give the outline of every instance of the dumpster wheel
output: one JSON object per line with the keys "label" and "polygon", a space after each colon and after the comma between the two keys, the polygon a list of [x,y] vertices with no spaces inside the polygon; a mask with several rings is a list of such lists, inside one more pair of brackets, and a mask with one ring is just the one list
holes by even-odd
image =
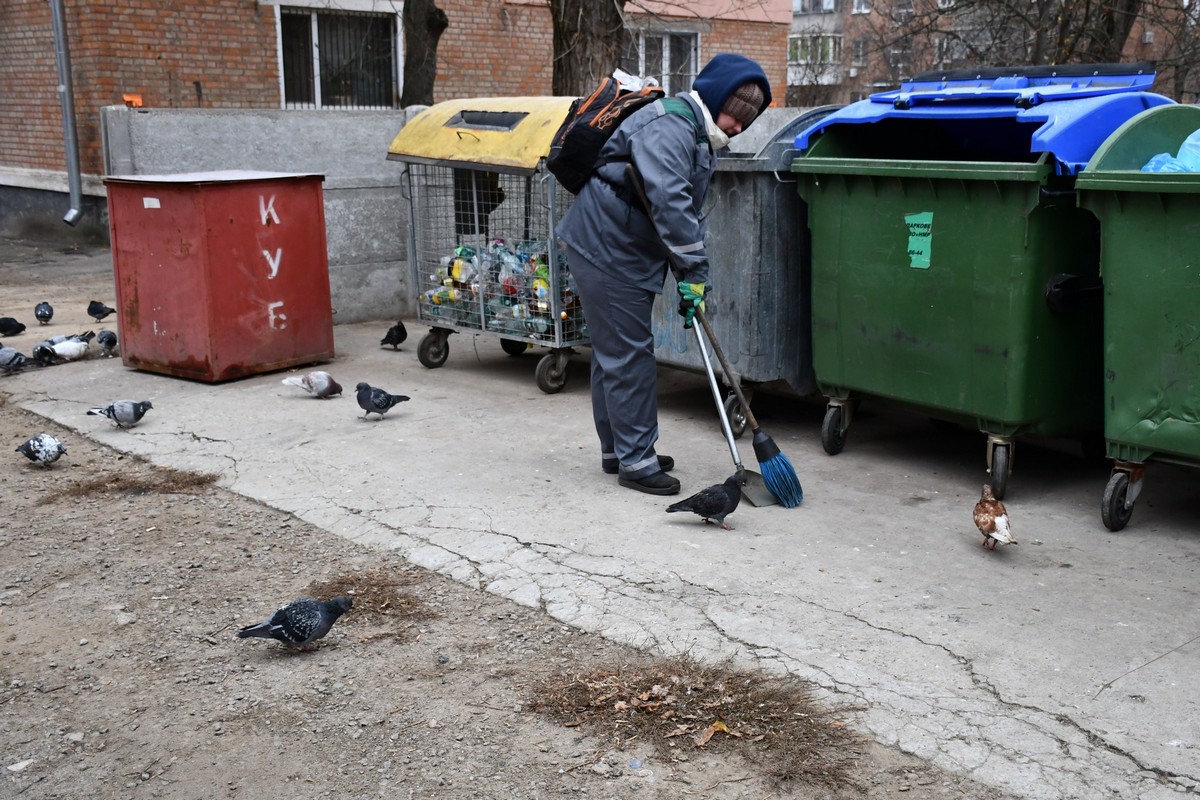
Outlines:
{"label": "dumpster wheel", "polygon": [[500,343],[501,347],[506,354],[516,357],[525,353],[531,347],[530,343],[524,341],[501,338]]}
{"label": "dumpster wheel", "polygon": [[843,450],[846,438],[846,431],[843,425],[844,407],[840,404],[829,404],[821,428],[822,445],[828,455],[837,455]]}
{"label": "dumpster wheel", "polygon": [[447,360],[449,349],[447,340],[451,331],[444,329],[432,329],[422,339],[418,347],[418,361],[427,368],[434,369],[441,367]]}
{"label": "dumpster wheel", "polygon": [[[736,395],[731,393],[726,398],[723,404],[726,415],[730,425],[730,432],[735,439],[740,439],[743,435],[746,429],[747,423],[747,418]],[[742,390],[747,397],[747,402],[750,403],[750,397],[748,391]]]}
{"label": "dumpster wheel", "polygon": [[993,495],[998,500],[1002,500],[1006,493],[1008,477],[1011,470],[1011,445],[996,443],[991,447],[989,470],[991,476],[990,483]]}
{"label": "dumpster wheel", "polygon": [[1103,494],[1101,509],[1102,522],[1109,530],[1115,532],[1122,530],[1129,522],[1133,512],[1133,503],[1126,503],[1131,479],[1129,473],[1122,471],[1116,471],[1111,475]]}
{"label": "dumpster wheel", "polygon": [[553,350],[540,360],[535,371],[535,380],[539,389],[548,394],[553,394],[562,390],[566,382],[566,368],[569,356],[569,350]]}

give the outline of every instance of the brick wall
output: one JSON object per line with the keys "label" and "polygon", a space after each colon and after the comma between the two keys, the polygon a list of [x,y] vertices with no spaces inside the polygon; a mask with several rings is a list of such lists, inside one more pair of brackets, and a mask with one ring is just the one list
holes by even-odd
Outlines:
{"label": "brick wall", "polygon": [[[76,0],[65,3],[81,164],[85,176],[103,173],[98,109],[122,103],[124,93],[138,93],[147,108],[280,108],[274,7],[245,0]],[[434,101],[467,96],[521,96],[549,94],[551,86],[551,24],[548,6],[499,0],[439,0],[451,23],[439,44],[439,66]],[[0,0],[0,78],[5,90],[0,109],[0,167],[61,172],[66,170],[50,7],[47,0]],[[787,26],[715,20],[701,38],[701,64],[718,51],[741,52],[760,61],[768,73],[779,105],[785,98]]]}

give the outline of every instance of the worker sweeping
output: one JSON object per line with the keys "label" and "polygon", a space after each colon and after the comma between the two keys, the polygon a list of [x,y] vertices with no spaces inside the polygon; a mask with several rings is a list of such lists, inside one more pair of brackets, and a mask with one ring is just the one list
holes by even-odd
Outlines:
{"label": "worker sweeping", "polygon": [[[592,349],[591,393],[594,423],[600,443],[602,470],[618,475],[619,485],[655,495],[672,495],[680,492],[680,481],[667,474],[674,466],[673,458],[658,454],[657,367],[653,346],[652,311],[656,295],[663,291],[670,256],[682,273],[675,282],[679,312],[689,329],[709,292],[709,263],[704,243],[705,225],[701,212],[717,162],[715,152],[748,127],[771,102],[770,84],[759,63],[738,54],[724,53],[714,56],[697,75],[691,91],[658,100],[635,111],[617,127],[603,147],[598,165],[557,227],[587,317]],[[626,176],[628,163],[637,171],[649,203],[651,220]]]}

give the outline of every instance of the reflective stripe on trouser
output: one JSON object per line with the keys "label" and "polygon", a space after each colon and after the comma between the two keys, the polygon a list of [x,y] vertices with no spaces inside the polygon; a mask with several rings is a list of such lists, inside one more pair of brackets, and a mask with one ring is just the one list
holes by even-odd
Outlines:
{"label": "reflective stripe on trouser", "polygon": [[591,385],[593,416],[602,454],[614,453],[618,459],[622,477],[638,479],[659,471],[654,445],[658,438],[657,393],[657,365],[653,348],[652,315],[655,292],[617,282],[600,272],[577,251],[568,247],[568,263],[582,302],[590,336],[592,354]]}

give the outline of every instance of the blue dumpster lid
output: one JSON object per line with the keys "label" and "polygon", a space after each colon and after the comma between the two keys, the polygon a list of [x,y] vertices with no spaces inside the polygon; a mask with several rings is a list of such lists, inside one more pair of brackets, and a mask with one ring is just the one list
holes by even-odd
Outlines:
{"label": "blue dumpster lid", "polygon": [[921,73],[894,90],[877,93],[828,116],[795,136],[796,149],[806,150],[814,136],[836,125],[872,124],[887,119],[988,120],[1009,119],[1036,127],[1030,138],[1030,154],[1052,153],[1063,173],[1076,174],[1110,133],[1131,117],[1151,107],[1174,103],[1170,98],[1146,91],[1153,83],[1156,73],[1151,61],[1126,64],[1069,65],[1016,68],[1006,67]]}

